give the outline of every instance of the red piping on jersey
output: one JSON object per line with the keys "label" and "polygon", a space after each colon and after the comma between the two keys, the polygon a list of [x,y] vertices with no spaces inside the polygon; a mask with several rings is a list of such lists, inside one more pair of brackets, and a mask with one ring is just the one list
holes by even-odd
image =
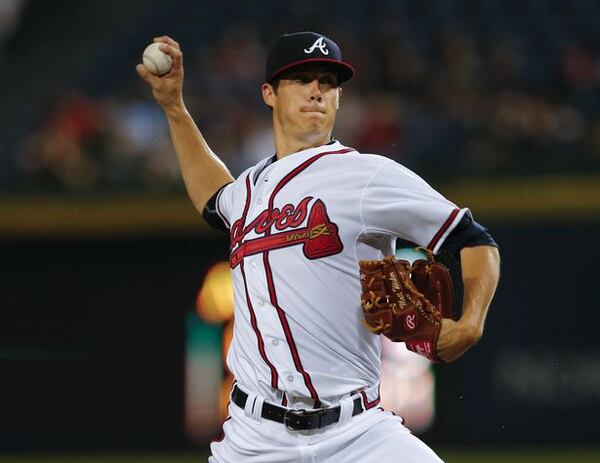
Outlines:
{"label": "red piping on jersey", "polygon": [[368,410],[374,407],[380,403],[380,385],[378,388],[378,395],[376,399],[371,402],[368,401],[368,398],[364,390],[361,390],[360,392],[365,410]]}
{"label": "red piping on jersey", "polygon": [[268,366],[271,372],[271,387],[277,388],[278,378],[278,374],[273,364],[268,360],[264,346],[264,342],[261,334],[258,328],[256,316],[250,299],[244,268],[244,264],[242,260],[240,267],[243,279],[247,305],[249,309],[251,320],[251,324],[257,338],[258,349],[263,360]]}
{"label": "red piping on jersey", "polygon": [[[276,310],[286,337],[287,342],[297,371],[302,375],[306,386],[312,398],[315,402],[315,408],[321,404],[316,390],[313,385],[309,374],[304,369],[290,328],[284,310],[279,306],[275,289],[272,272],[268,259],[269,250],[263,253],[263,258],[269,291],[272,304]],[[323,156],[333,154],[343,154],[354,150],[351,148],[345,148],[341,150],[320,153],[305,161],[290,172],[280,181],[271,194],[268,205],[269,210],[273,210],[273,205],[276,194],[291,180],[297,175]],[[271,225],[265,232],[265,237],[270,235]]]}
{"label": "red piping on jersey", "polygon": [[[272,363],[268,359],[264,346],[264,341],[258,327],[256,316],[253,308],[248,290],[248,286],[243,264],[243,260],[240,264],[240,268],[243,280],[247,304],[249,311],[251,320],[251,324],[257,338],[258,349],[263,360],[269,368],[271,373],[271,385],[273,388],[277,388],[278,382],[278,374],[276,369]],[[249,208],[251,196],[251,188],[249,178],[249,174],[246,178],[246,189],[247,193],[245,207],[241,219],[241,225],[244,225]]]}
{"label": "red piping on jersey", "polygon": [[458,207],[452,211],[450,215],[446,221],[438,231],[426,248],[433,250],[437,244],[440,239],[450,226],[453,222],[459,212]]}
{"label": "red piping on jersey", "polygon": [[303,170],[308,167],[317,160],[326,155],[337,154],[344,154],[355,150],[352,148],[345,148],[340,150],[334,151],[324,152],[320,153],[305,161],[294,169],[284,177],[276,187],[271,195],[269,203],[269,207],[272,209],[273,200],[276,194],[294,177]]}
{"label": "red piping on jersey", "polygon": [[246,178],[246,192],[247,192],[245,205],[244,208],[241,219],[242,221],[242,229],[243,227],[244,222],[245,223],[250,204],[251,194],[250,178],[250,174],[248,174]]}
{"label": "red piping on jersey", "polygon": [[271,303],[275,308],[281,324],[297,371],[301,374],[313,400],[318,401],[318,395],[312,383],[310,376],[304,369],[301,362],[285,313],[278,303],[274,285],[272,272],[268,260],[268,251],[265,251],[263,255],[263,260],[265,268]]}

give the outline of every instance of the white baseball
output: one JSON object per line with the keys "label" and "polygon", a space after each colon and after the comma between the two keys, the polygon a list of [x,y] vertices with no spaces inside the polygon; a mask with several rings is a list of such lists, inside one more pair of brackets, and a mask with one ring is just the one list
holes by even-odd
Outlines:
{"label": "white baseball", "polygon": [[153,74],[159,76],[168,73],[172,66],[172,59],[170,56],[159,49],[162,42],[155,42],[146,47],[143,53],[143,65]]}

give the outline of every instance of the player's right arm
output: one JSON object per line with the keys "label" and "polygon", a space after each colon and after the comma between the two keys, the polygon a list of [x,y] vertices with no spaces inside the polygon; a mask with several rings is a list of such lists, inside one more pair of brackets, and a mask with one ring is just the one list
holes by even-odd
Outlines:
{"label": "player's right arm", "polygon": [[176,151],[183,178],[189,195],[196,208],[201,212],[209,199],[224,185],[234,180],[225,165],[210,148],[186,108],[183,99],[183,57],[179,44],[168,36],[161,36],[153,40],[161,43],[161,50],[171,56],[173,63],[171,70],[166,75],[158,77],[150,73],[143,64],[138,64],[136,68],[139,75],[151,86],[154,97],[163,110],[168,122],[172,142]]}

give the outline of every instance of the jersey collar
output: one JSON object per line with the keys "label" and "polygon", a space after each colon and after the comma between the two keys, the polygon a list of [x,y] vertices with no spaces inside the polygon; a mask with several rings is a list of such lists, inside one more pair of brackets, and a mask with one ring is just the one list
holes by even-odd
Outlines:
{"label": "jersey collar", "polygon": [[[264,169],[278,161],[276,153],[269,157],[259,162],[253,176],[253,184],[256,184],[257,179],[264,170]],[[299,154],[316,154],[320,151],[326,148],[329,148],[333,145],[337,144],[341,145],[337,140],[332,138],[328,143],[315,147],[310,148],[290,154],[283,159],[285,159],[291,156],[295,156]]]}

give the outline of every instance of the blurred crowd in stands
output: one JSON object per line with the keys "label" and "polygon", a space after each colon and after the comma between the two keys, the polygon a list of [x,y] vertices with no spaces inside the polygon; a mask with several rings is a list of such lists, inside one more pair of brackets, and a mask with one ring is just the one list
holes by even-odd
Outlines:
{"label": "blurred crowd in stands", "polygon": [[[452,11],[435,21],[426,16],[437,12],[426,10],[419,20],[410,15],[410,2],[402,2],[406,11],[373,13],[360,27],[328,27],[320,30],[340,43],[346,59],[355,65],[357,78],[345,85],[334,136],[361,151],[386,155],[410,167],[428,179],[457,177],[600,171],[600,5],[592,1],[523,1],[527,8],[516,7],[516,2],[494,0],[483,4],[500,5],[499,9],[477,14],[475,18]],[[145,84],[135,74],[133,62],[129,70],[131,80],[112,96],[93,96],[82,88],[65,93],[22,141],[14,157],[20,184],[25,187],[58,190],[137,189],[168,190],[182,187],[165,120]],[[182,41],[186,71],[185,91],[187,105],[209,144],[235,174],[273,153],[270,114],[260,95],[266,52],[269,46],[260,24],[239,20],[223,26],[221,33],[200,45]],[[513,17],[511,7],[520,11]]]}

